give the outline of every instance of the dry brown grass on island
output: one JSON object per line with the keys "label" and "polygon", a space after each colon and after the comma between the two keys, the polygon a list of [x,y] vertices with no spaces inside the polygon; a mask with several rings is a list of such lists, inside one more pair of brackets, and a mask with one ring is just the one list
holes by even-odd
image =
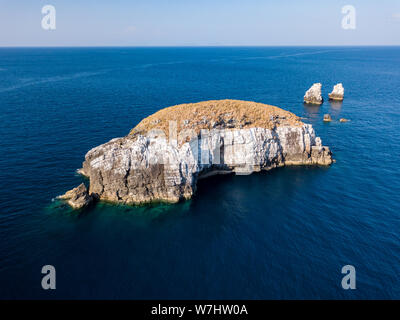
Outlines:
{"label": "dry brown grass on island", "polygon": [[146,118],[141,121],[136,127],[131,130],[130,134],[141,133],[146,133],[154,129],[162,129],[166,135],[169,131],[169,121],[176,121],[178,132],[185,129],[192,129],[199,133],[201,129],[216,129],[220,128],[239,129],[258,127],[272,129],[277,126],[287,125],[296,126],[300,126],[303,124],[298,116],[292,113],[277,107],[260,103],[237,100],[225,100],[213,100],[194,103],[176,105],[162,109]]}

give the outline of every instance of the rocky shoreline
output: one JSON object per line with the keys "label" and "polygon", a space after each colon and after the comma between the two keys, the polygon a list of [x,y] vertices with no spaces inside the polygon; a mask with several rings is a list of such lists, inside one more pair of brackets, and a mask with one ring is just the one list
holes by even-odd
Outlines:
{"label": "rocky shoreline", "polygon": [[279,108],[259,103],[235,100],[217,100],[191,104],[180,105],[164,109],[150,116],[137,125],[127,136],[113,139],[106,143],[92,149],[87,153],[80,172],[90,179],[88,198],[127,204],[140,204],[157,201],[175,202],[191,198],[195,192],[198,179],[217,174],[227,173],[246,174],[287,165],[329,165],[333,162],[330,149],[322,144],[311,125],[305,124],[295,115]]}
{"label": "rocky shoreline", "polygon": [[323,103],[323,99],[321,94],[322,84],[320,83],[314,83],[306,92],[304,96],[304,103],[309,104],[317,105],[321,105]]}

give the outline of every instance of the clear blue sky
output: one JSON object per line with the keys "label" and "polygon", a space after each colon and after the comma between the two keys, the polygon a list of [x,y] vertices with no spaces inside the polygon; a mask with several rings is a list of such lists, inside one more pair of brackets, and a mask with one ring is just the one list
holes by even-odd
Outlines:
{"label": "clear blue sky", "polygon": [[[80,0],[0,0],[0,46],[173,46],[236,45],[400,45],[400,0],[296,0],[279,0],[275,1],[261,0],[135,0]],[[56,9],[56,30],[46,31],[41,28],[41,7],[51,3]],[[357,18],[356,30],[344,30],[341,26],[342,17],[341,8],[349,4],[356,8]]]}

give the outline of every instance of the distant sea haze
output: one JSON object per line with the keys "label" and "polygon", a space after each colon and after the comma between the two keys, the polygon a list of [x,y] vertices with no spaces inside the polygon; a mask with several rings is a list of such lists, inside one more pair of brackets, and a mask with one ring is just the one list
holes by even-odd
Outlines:
{"label": "distant sea haze", "polygon": [[[400,152],[400,99],[397,93],[400,86],[400,47],[270,47],[128,48],[0,48],[0,153],[5,156],[0,158],[0,299],[30,298],[41,299],[198,299],[400,299],[400,205],[398,201],[400,173],[397,156]],[[332,151],[336,163],[328,167],[286,167],[245,176],[225,175],[200,180],[194,199],[173,205],[126,206],[103,203],[77,214],[55,197],[87,180],[74,172],[81,166],[87,151],[116,137],[124,136],[145,117],[164,107],[185,103],[227,98],[260,102],[278,106],[301,116],[303,122],[312,124],[317,134]],[[322,95],[325,101],[320,107],[303,105],[304,92],[315,82],[322,82]],[[42,290],[42,267],[52,264],[58,273],[56,290]],[[356,270],[356,289],[344,290],[342,286],[342,267],[351,264]],[[328,102],[328,94],[338,82],[344,83],[345,95],[343,103]],[[331,114],[331,123],[323,123],[323,114]],[[340,123],[339,118],[347,118],[350,122]]]}

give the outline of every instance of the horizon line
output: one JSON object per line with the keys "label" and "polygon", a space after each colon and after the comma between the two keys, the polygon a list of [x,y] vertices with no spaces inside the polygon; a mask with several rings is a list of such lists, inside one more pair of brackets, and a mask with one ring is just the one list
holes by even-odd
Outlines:
{"label": "horizon line", "polygon": [[16,45],[14,46],[0,45],[0,49],[3,48],[208,48],[213,48],[236,47],[240,48],[251,47],[310,47],[400,47],[400,44],[368,44],[346,45],[340,45],[42,45]]}

